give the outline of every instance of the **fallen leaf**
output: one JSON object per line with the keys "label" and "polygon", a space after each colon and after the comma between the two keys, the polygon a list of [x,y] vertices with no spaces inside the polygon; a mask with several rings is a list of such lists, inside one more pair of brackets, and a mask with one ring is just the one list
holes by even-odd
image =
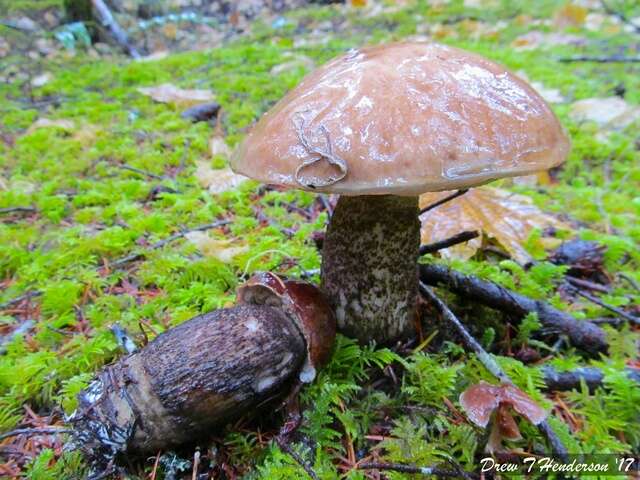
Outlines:
{"label": "fallen leaf", "polygon": [[139,92],[150,97],[154,100],[161,103],[166,103],[184,106],[187,105],[192,105],[205,102],[210,102],[215,98],[212,92],[205,90],[196,90],[182,89],[171,84],[167,83],[154,87],[142,87],[138,88]]}
{"label": "fallen leaf", "polygon": [[31,85],[34,87],[41,87],[47,84],[52,79],[52,75],[50,73],[46,72],[42,74],[35,77],[31,80]]}
{"label": "fallen leaf", "polygon": [[248,245],[240,245],[228,240],[217,239],[210,237],[207,232],[194,231],[186,234],[185,238],[198,248],[201,253],[206,256],[215,258],[224,263],[230,263],[234,257],[249,250]]}
{"label": "fallen leaf", "polygon": [[[421,244],[427,244],[448,238],[463,231],[474,230],[497,241],[518,263],[525,264],[533,259],[522,246],[534,228],[556,227],[562,229],[570,229],[566,224],[538,209],[528,197],[492,187],[478,187],[470,190],[465,194],[446,203],[428,212],[421,216]],[[443,257],[467,259],[473,256],[482,244],[482,237],[439,251]],[[450,194],[452,192],[429,192],[420,196],[420,207],[423,208]]]}
{"label": "fallen leaf", "polygon": [[625,100],[619,97],[610,97],[606,98],[591,98],[580,100],[572,104],[570,109],[569,116],[576,121],[591,121],[596,123],[605,130],[611,130],[622,129],[629,125],[640,117],[640,107],[628,104]]}
{"label": "fallen leaf", "polygon": [[210,143],[210,151],[212,157],[220,156],[226,159],[230,158],[231,152],[230,148],[222,137],[217,136],[213,136],[210,140],[209,145]]}
{"label": "fallen leaf", "polygon": [[235,173],[228,167],[220,169],[213,169],[208,161],[197,161],[195,175],[199,183],[202,187],[207,188],[208,192],[212,194],[218,194],[235,188],[243,182],[248,180],[246,176],[239,175]]}
{"label": "fallen leaf", "polygon": [[66,131],[72,131],[75,127],[74,122],[70,120],[63,119],[59,119],[53,120],[45,118],[39,118],[27,129],[26,134],[30,134],[39,129],[44,128],[58,128],[62,129]]}
{"label": "fallen leaf", "polygon": [[553,24],[561,28],[573,26],[581,26],[585,22],[588,12],[588,10],[584,7],[579,5],[568,3],[556,10],[553,16]]}

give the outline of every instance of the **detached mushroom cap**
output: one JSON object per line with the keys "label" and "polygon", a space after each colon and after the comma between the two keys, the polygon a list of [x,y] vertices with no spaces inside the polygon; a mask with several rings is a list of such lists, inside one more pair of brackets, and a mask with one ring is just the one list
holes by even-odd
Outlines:
{"label": "detached mushroom cap", "polygon": [[232,161],[232,170],[263,182],[316,191],[349,195],[393,194],[410,196],[428,191],[449,190],[479,185],[498,178],[522,175],[556,166],[564,160],[571,146],[557,118],[539,94],[524,81],[501,66],[480,56],[440,44],[406,42],[353,50],[333,60],[309,75],[262,118],[236,151]]}
{"label": "detached mushroom cap", "polygon": [[265,305],[283,308],[293,319],[300,330],[305,340],[307,351],[307,359],[300,374],[300,380],[306,383],[311,382],[315,377],[317,369],[322,366],[329,360],[336,334],[336,322],[333,312],[321,291],[313,285],[305,282],[290,280],[284,280],[270,272],[261,272],[256,274],[237,290],[238,303]]}

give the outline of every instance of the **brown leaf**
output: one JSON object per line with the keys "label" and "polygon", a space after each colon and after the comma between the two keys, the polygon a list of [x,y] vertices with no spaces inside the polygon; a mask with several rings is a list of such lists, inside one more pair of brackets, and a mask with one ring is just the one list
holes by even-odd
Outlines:
{"label": "brown leaf", "polygon": [[554,24],[559,27],[581,26],[585,22],[588,12],[586,8],[582,6],[569,3],[559,8],[554,14],[553,19]]}
{"label": "brown leaf", "polygon": [[196,90],[182,89],[172,84],[167,83],[152,87],[142,87],[138,88],[139,92],[150,97],[154,100],[161,103],[166,103],[183,106],[187,106],[214,100],[214,94],[207,90]]}
{"label": "brown leaf", "polygon": [[[448,238],[463,231],[474,230],[496,240],[518,263],[525,264],[532,258],[522,246],[534,228],[554,227],[564,229],[570,229],[567,225],[537,208],[528,197],[492,187],[479,187],[424,214],[421,218],[421,244],[427,244]],[[442,257],[468,259],[482,246],[482,237],[440,251]],[[420,207],[422,208],[450,194],[451,192],[424,193],[420,198]]]}

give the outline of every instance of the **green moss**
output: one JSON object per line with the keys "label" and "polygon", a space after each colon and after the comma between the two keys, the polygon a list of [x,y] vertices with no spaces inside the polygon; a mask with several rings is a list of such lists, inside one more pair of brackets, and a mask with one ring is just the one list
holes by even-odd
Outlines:
{"label": "green moss", "polygon": [[[0,359],[0,429],[9,430],[20,422],[23,403],[47,412],[60,404],[68,414],[75,406],[75,396],[98,368],[122,354],[108,328],[115,322],[137,334],[141,321],[158,333],[199,313],[232,303],[238,282],[254,271],[271,270],[296,276],[318,269],[321,261],[310,234],[325,229],[326,213],[311,221],[288,207],[311,208],[316,196],[305,192],[260,191],[257,182],[246,182],[235,190],[210,196],[195,179],[196,161],[206,160],[215,168],[227,166],[227,159],[209,155],[210,127],[203,123],[192,124],[179,118],[180,108],[155,102],[137,90],[169,81],[185,88],[209,88],[223,107],[221,129],[230,147],[242,140],[247,128],[303,77],[308,68],[302,64],[274,76],[273,67],[304,54],[318,65],[353,46],[404,38],[445,20],[450,31],[440,41],[484,54],[550,88],[557,88],[569,101],[596,96],[611,96],[614,86],[624,83],[628,103],[640,104],[640,75],[633,64],[558,63],[559,57],[583,53],[580,47],[557,45],[545,50],[516,51],[510,46],[516,37],[533,29],[552,31],[554,27],[517,21],[516,14],[547,20],[561,4],[554,2],[497,1],[483,9],[469,9],[459,0],[440,6],[422,0],[403,7],[388,3],[379,14],[369,15],[369,10],[311,7],[285,14],[285,27],[256,23],[250,35],[210,51],[179,53],[153,62],[89,59],[82,54],[41,61],[36,67],[50,72],[53,80],[32,92],[36,98],[59,96],[61,104],[40,112],[17,100],[24,95],[21,82],[0,83],[1,134],[12,141],[0,141],[0,207],[34,206],[38,214],[0,224],[0,276],[3,280],[2,302],[35,288],[41,291],[29,336],[13,339]],[[331,362],[301,395],[306,411],[303,432],[315,447],[299,449],[322,478],[336,478],[339,459],[348,456],[346,438],[361,452],[376,449],[382,460],[428,465],[451,457],[470,470],[486,441],[483,431],[461,422],[452,412],[463,389],[480,380],[494,381],[477,360],[454,343],[435,344],[402,359],[388,350],[360,347],[340,336]],[[558,238],[578,237],[606,245],[605,268],[614,283],[603,300],[616,307],[639,303],[640,294],[622,275],[640,282],[640,212],[637,123],[603,138],[594,124],[572,122],[567,103],[553,106],[572,138],[572,154],[550,185],[511,188],[532,198],[540,208],[564,216],[577,232],[559,232]],[[605,389],[572,392],[565,400],[585,426],[573,433],[559,416],[549,420],[572,452],[638,451],[638,390],[619,374],[623,364],[637,362],[637,331],[608,328],[610,355],[593,364],[605,369]],[[567,310],[584,319],[607,315],[601,307],[580,301],[570,306],[556,292],[565,268],[543,261],[548,253],[537,230],[525,245],[539,263],[526,269],[511,261],[453,261],[450,265]],[[222,443],[226,453],[253,478],[291,478],[302,475],[300,467],[276,447],[263,448],[252,433],[230,432]],[[240,241],[249,248],[226,263],[204,256],[182,239],[152,251],[148,246],[182,229],[222,218],[231,219],[227,235],[220,231],[214,236]],[[78,456],[43,450],[26,469],[30,478],[83,478],[83,465]],[[460,312],[493,352],[505,353],[505,320],[482,308],[468,312],[462,298]],[[552,363],[560,370],[586,364],[572,349],[553,350],[532,337],[541,325],[529,317],[509,334],[515,349],[525,345],[556,355]],[[542,389],[541,370],[501,355],[496,357],[518,385],[544,406],[551,406]],[[566,31],[585,37],[592,50],[621,48],[633,41],[632,35],[574,28]],[[494,35],[477,35],[472,24],[453,21],[459,15],[490,24],[506,20]],[[545,442],[536,429],[521,423],[524,440],[513,445],[524,448]],[[382,390],[371,385],[391,364],[400,384]],[[37,118],[72,121],[74,127],[50,127],[28,130]],[[116,259],[140,251],[145,257],[121,270],[108,267]],[[12,11],[60,3],[53,1],[10,2]],[[367,438],[374,426],[392,438],[379,443]],[[176,190],[152,199],[149,192],[158,184]],[[125,164],[165,178],[160,180],[121,168]],[[0,58],[0,68],[11,68],[17,57]],[[18,320],[0,316],[3,327]],[[362,472],[350,471],[348,478],[364,478]],[[23,58],[23,68],[36,68]],[[421,407],[408,414],[406,406]]]}

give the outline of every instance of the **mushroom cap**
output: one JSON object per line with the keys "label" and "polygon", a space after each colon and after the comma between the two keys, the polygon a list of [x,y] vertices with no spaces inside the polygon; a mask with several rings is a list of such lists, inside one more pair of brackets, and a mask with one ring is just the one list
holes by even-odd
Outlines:
{"label": "mushroom cap", "polygon": [[284,309],[295,321],[306,342],[307,352],[307,361],[300,375],[301,380],[306,383],[314,380],[317,369],[327,363],[333,348],[336,334],[336,320],[332,310],[323,293],[315,286],[309,283],[293,280],[285,280],[270,272],[259,272],[252,277],[237,289],[238,304],[261,304]]}
{"label": "mushroom cap", "polygon": [[329,62],[309,75],[261,118],[235,152],[231,162],[233,171],[264,182],[319,192],[359,195],[379,194],[416,195],[428,191],[451,190],[479,185],[499,178],[523,175],[557,166],[566,158],[570,148],[569,141],[559,121],[544,100],[530,85],[501,66],[478,55],[440,44],[405,42],[353,50]]}

